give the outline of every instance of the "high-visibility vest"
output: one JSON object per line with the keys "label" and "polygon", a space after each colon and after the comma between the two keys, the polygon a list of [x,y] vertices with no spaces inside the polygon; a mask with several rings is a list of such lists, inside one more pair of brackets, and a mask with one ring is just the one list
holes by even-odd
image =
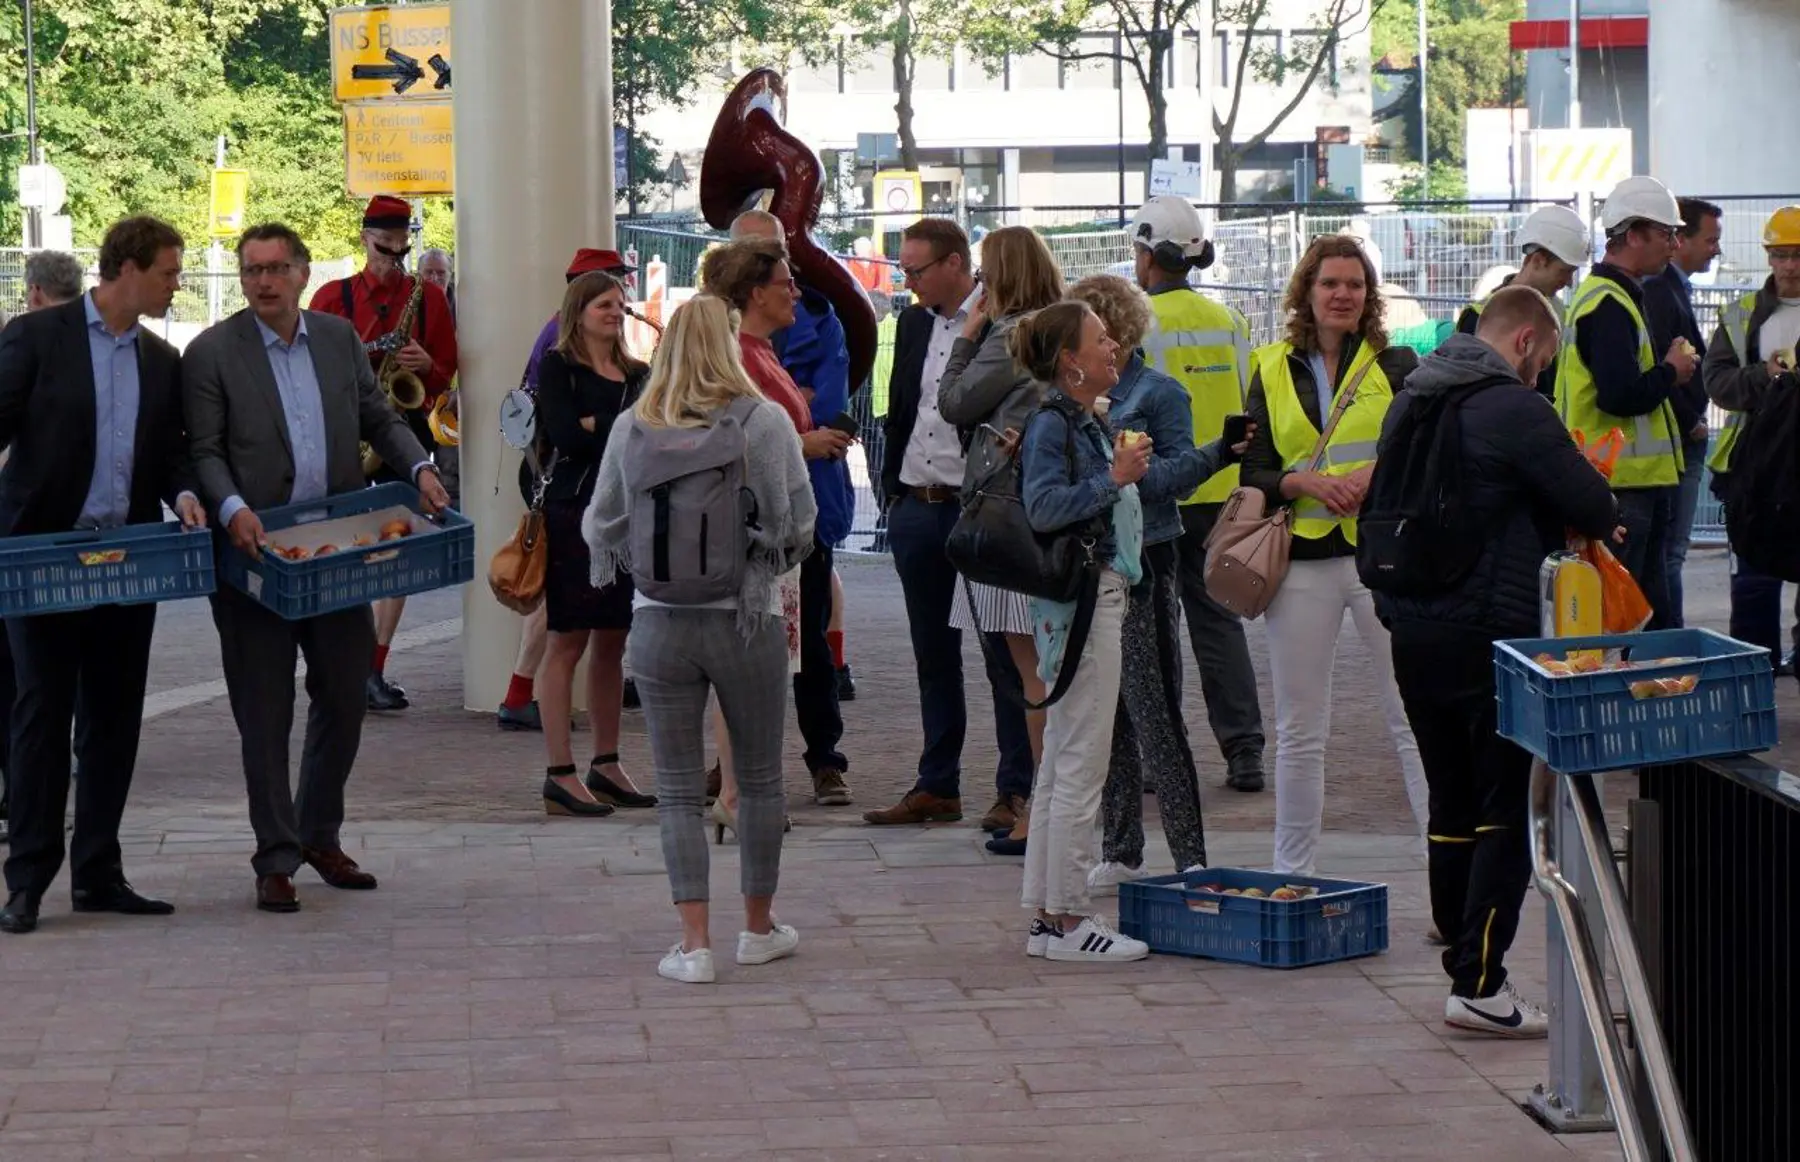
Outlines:
{"label": "high-visibility vest", "polygon": [[[1148,296],[1155,319],[1142,344],[1146,364],[1178,381],[1190,396],[1194,441],[1201,446],[1217,439],[1222,433],[1226,416],[1244,412],[1250,372],[1250,330],[1243,314],[1190,289],[1178,289]],[[1239,482],[1238,469],[1234,464],[1204,481],[1182,504],[1223,502]]]}
{"label": "high-visibility vest", "polygon": [[1609,298],[1626,310],[1638,332],[1637,363],[1640,371],[1648,372],[1656,363],[1644,317],[1628,294],[1613,280],[1591,273],[1579,287],[1569,310],[1557,366],[1555,401],[1560,416],[1571,431],[1581,430],[1591,444],[1616,427],[1623,432],[1625,443],[1612,472],[1611,483],[1616,490],[1677,485],[1684,462],[1672,406],[1666,399],[1647,416],[1619,417],[1600,410],[1595,381],[1576,346],[1576,324]]}
{"label": "high-visibility vest", "polygon": [[[1747,365],[1749,358],[1750,323],[1756,307],[1757,292],[1752,291],[1724,308],[1720,314],[1720,324],[1740,367]],[[1728,473],[1730,456],[1740,432],[1743,416],[1743,412],[1726,410],[1723,429],[1717,438],[1707,462],[1710,469],[1717,474]]]}
{"label": "high-visibility vest", "polygon": [[[1374,463],[1383,420],[1393,398],[1392,387],[1376,361],[1378,352],[1370,344],[1362,343],[1348,368],[1340,376],[1339,392],[1357,376],[1364,366],[1371,364],[1327,445],[1319,471],[1326,476],[1345,476]],[[1272,439],[1283,466],[1288,471],[1307,471],[1320,433],[1300,401],[1292,371],[1293,346],[1284,341],[1257,348],[1254,358],[1266,399]],[[1335,516],[1319,501],[1302,495],[1294,500],[1293,534],[1310,539],[1321,539],[1340,527],[1350,544],[1357,544],[1356,518]],[[1322,422],[1329,420],[1329,409],[1321,417]]]}

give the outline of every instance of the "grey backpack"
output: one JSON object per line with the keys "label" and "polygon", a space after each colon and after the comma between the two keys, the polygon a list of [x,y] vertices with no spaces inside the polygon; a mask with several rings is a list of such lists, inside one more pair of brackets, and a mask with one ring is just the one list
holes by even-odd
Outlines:
{"label": "grey backpack", "polygon": [[741,396],[721,411],[709,428],[664,428],[647,426],[634,415],[625,445],[623,475],[630,499],[629,540],[634,584],[638,592],[658,603],[679,606],[704,604],[738,596],[751,550],[750,528],[757,520],[755,498],[745,484],[747,442],[744,426],[758,400]]}

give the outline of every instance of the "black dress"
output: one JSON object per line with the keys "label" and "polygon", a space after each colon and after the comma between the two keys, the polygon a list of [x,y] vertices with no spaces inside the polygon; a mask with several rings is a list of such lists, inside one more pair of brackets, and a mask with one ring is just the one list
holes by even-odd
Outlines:
{"label": "black dress", "polygon": [[[643,381],[643,372],[629,373],[625,382],[609,379],[552,349],[541,360],[537,408],[540,425],[555,456],[555,466],[546,490],[544,508],[548,556],[545,588],[548,630],[559,633],[630,628],[633,590],[629,574],[617,573],[612,584],[597,590],[590,581],[590,556],[580,525],[596,484],[599,466],[613,423],[634,403]],[[592,416],[595,429],[590,433],[579,420]]]}

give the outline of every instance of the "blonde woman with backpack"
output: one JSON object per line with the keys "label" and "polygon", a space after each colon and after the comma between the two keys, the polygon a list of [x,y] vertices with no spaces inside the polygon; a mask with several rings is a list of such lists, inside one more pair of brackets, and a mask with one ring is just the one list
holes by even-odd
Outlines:
{"label": "blonde woman with backpack", "polygon": [[738,964],[762,964],[794,954],[799,934],[772,917],[784,821],[782,749],[789,683],[787,643],[778,580],[811,550],[816,508],[798,434],[781,407],[765,398],[746,372],[737,345],[737,312],[717,296],[701,295],[681,307],[670,320],[643,393],[626,421],[614,426],[584,526],[596,578],[626,568],[637,586],[628,658],[639,687],[656,771],[663,851],[683,935],[658,965],[659,975],[691,984],[716,979],[709,930],[709,860],[704,821],[706,705],[715,691],[729,730],[740,794],[738,821],[745,917],[736,952]]}

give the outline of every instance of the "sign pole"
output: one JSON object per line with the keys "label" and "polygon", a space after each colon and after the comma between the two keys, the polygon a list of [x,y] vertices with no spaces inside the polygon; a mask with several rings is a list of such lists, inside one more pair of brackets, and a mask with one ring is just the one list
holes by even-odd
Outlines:
{"label": "sign pole", "polygon": [[[222,316],[222,290],[220,281],[223,271],[222,246],[215,230],[208,249],[208,325],[216,324]],[[216,142],[215,170],[223,170],[225,166],[227,143],[225,135],[218,135]]]}

